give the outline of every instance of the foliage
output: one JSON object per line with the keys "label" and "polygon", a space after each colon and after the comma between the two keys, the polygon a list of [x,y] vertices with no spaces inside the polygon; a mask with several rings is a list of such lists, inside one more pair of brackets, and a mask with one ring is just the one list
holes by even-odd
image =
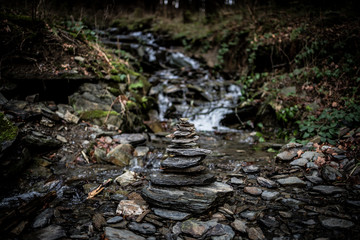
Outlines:
{"label": "foliage", "polygon": [[15,140],[16,137],[18,132],[18,128],[11,122],[7,119],[6,118],[4,114],[0,112],[0,142],[6,141],[10,141]]}
{"label": "foliage", "polygon": [[299,129],[302,134],[302,138],[306,139],[307,138],[312,137],[316,135],[320,136],[322,142],[327,142],[333,144],[335,144],[338,137],[339,131],[340,128],[345,126],[354,127],[358,127],[360,124],[360,105],[351,102],[343,109],[331,109],[327,108],[317,117],[313,115],[308,116],[304,121],[296,121],[299,125]]}
{"label": "foliage", "polygon": [[68,30],[73,37],[87,40],[94,41],[97,39],[96,33],[92,30],[91,30],[81,21],[67,20],[69,21],[65,21],[65,25],[67,32]]}

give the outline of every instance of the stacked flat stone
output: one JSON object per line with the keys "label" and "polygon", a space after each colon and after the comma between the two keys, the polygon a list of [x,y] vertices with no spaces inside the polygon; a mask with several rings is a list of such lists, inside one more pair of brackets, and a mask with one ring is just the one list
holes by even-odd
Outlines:
{"label": "stacked flat stone", "polygon": [[222,202],[221,200],[227,195],[232,193],[233,189],[229,185],[215,181],[215,177],[202,163],[206,156],[212,152],[210,150],[199,148],[197,142],[199,137],[196,133],[194,125],[188,122],[187,118],[181,118],[176,130],[171,136],[173,138],[170,145],[166,149],[168,156],[161,164],[162,170],[161,172],[152,173],[150,176],[150,182],[149,186],[145,187],[142,192],[145,199],[151,204],[161,207],[188,212],[201,213]]}

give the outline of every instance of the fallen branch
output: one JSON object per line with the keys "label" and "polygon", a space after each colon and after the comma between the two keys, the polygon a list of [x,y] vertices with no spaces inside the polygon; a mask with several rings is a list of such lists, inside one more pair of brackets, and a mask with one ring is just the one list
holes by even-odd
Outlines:
{"label": "fallen branch", "polygon": [[85,199],[90,199],[94,197],[100,193],[106,186],[107,185],[112,182],[112,179],[109,179],[107,180],[100,185],[94,190],[88,193],[88,197]]}

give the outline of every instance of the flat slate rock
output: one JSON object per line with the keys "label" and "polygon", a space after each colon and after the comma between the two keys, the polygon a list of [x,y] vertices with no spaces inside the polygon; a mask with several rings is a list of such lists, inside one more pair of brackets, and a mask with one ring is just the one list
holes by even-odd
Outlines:
{"label": "flat slate rock", "polygon": [[142,196],[150,203],[156,206],[163,208],[168,208],[174,210],[195,213],[199,214],[204,212],[211,208],[216,206],[222,203],[227,197],[233,193],[233,188],[227,184],[218,182],[215,182],[211,184],[206,186],[196,186],[175,188],[163,187],[153,185],[143,188],[142,192]]}
{"label": "flat slate rock", "polygon": [[200,156],[196,156],[194,157],[170,157],[164,160],[161,164],[162,167],[165,168],[186,168],[198,165],[202,160],[202,157]]}
{"label": "flat slate rock", "polygon": [[154,211],[155,215],[159,216],[163,218],[179,221],[180,221],[184,220],[190,217],[192,215],[189,213],[183,212],[170,210],[166,209],[155,208],[151,209]]}
{"label": "flat slate rock", "polygon": [[348,220],[343,219],[335,218],[319,217],[319,219],[322,225],[327,228],[332,229],[348,229],[354,226],[354,223]]}
{"label": "flat slate rock", "polygon": [[196,134],[193,130],[192,132],[188,131],[176,131],[172,134],[179,139],[182,138],[187,138],[195,135]]}
{"label": "flat slate rock", "polygon": [[167,148],[166,150],[168,154],[174,155],[177,156],[205,156],[209,154],[211,154],[212,151],[207,149],[198,148],[182,149],[171,148]]}
{"label": "flat slate rock", "polygon": [[278,179],[277,182],[284,186],[305,186],[306,184],[307,183],[303,181],[297,177],[287,177],[289,178]]}
{"label": "flat slate rock", "polygon": [[195,142],[199,139],[199,136],[196,136],[192,138],[186,138],[176,139],[172,139],[171,142],[177,144],[183,144]]}
{"label": "flat slate rock", "polygon": [[105,231],[104,231],[106,239],[111,240],[145,240],[145,238],[132,232],[128,230],[112,228],[113,227],[105,227]]}
{"label": "flat slate rock", "polygon": [[319,185],[314,187],[313,186],[312,190],[318,192],[322,193],[323,194],[330,195],[332,194],[346,192],[346,190],[342,188],[334,186],[328,185],[330,186],[326,185]]}
{"label": "flat slate rock", "polygon": [[172,144],[167,147],[171,148],[193,148],[198,146],[198,144],[194,142],[192,142],[190,143],[176,144]]}
{"label": "flat slate rock", "polygon": [[208,169],[206,167],[202,165],[197,165],[199,166],[195,166],[187,168],[165,168],[164,167],[163,172],[168,173],[199,173],[204,171]]}
{"label": "flat slate rock", "polygon": [[125,134],[117,135],[116,135],[112,138],[118,141],[122,144],[130,144],[134,146],[141,144],[147,141],[144,135],[139,133],[129,134],[123,133]]}
{"label": "flat slate rock", "polygon": [[150,175],[150,179],[151,183],[164,186],[178,186],[203,185],[207,185],[212,183],[216,180],[214,175],[210,173],[195,175],[184,175],[180,174],[162,173],[154,173]]}
{"label": "flat slate rock", "polygon": [[274,181],[267,179],[263,177],[257,177],[257,181],[261,186],[269,188],[275,188],[277,187],[277,183]]}

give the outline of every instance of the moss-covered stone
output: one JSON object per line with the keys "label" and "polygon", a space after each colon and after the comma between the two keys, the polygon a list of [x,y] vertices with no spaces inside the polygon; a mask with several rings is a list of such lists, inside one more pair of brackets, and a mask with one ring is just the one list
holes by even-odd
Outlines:
{"label": "moss-covered stone", "polygon": [[80,114],[80,118],[84,120],[90,120],[97,119],[105,117],[109,114],[109,116],[111,115],[115,115],[115,116],[119,115],[119,113],[115,111],[110,111],[110,114],[108,111],[98,110],[93,110],[89,111],[85,111]]}
{"label": "moss-covered stone", "polygon": [[7,147],[4,145],[7,145],[6,142],[13,142],[16,138],[18,133],[18,129],[12,122],[7,119],[3,113],[0,113],[0,143],[1,151],[5,149]]}

